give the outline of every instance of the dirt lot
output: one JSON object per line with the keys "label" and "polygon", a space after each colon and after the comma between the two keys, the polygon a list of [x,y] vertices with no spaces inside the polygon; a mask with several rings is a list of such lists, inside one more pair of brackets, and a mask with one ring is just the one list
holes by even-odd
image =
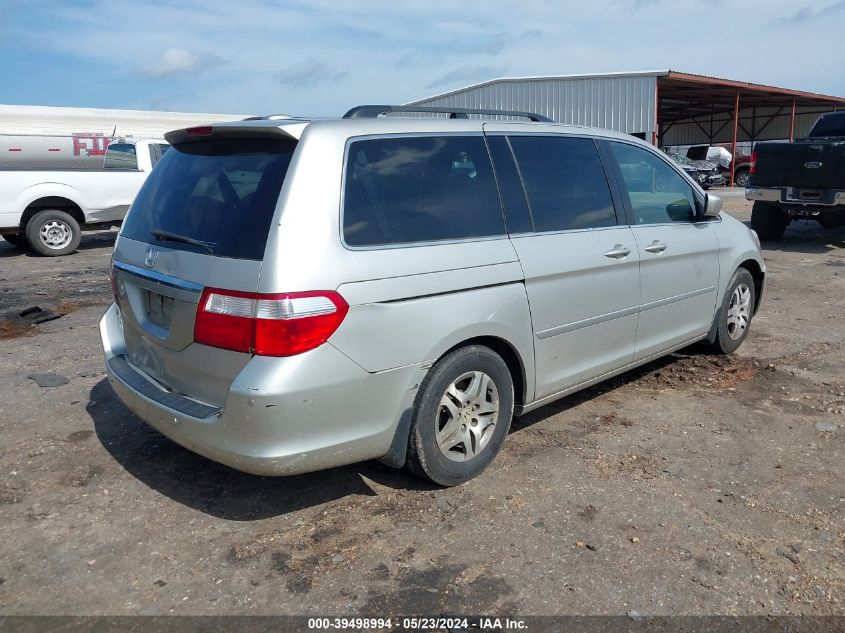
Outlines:
{"label": "dirt lot", "polygon": [[[446,612],[542,614],[842,614],[845,610],[845,318],[845,230],[823,231],[815,225],[791,226],[784,241],[765,250],[769,269],[767,295],[746,344],[730,359],[683,352],[518,419],[502,453],[485,475],[459,488],[441,490],[373,462],[284,480],[244,475],[191,454],[147,427],[120,405],[104,378],[96,323],[109,299],[107,269],[114,233],[88,234],[79,253],[60,259],[33,258],[0,241],[0,600],[0,614],[131,614],[318,613],[387,615]],[[66,314],[62,318],[31,327],[12,316],[34,304]],[[745,221],[749,217],[747,203],[735,192],[725,196],[726,208]],[[52,372],[68,379],[58,387],[40,387],[27,375]]]}

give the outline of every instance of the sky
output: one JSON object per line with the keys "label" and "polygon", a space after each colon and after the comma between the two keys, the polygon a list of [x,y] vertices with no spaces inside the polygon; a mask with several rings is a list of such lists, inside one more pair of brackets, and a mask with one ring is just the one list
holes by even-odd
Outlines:
{"label": "sky", "polygon": [[845,0],[523,0],[515,3],[496,0],[395,0],[391,2],[349,0],[293,2],[262,0],[0,0],[0,104],[96,107],[240,114],[284,113],[305,116],[335,116],[360,103],[404,103],[496,77],[571,74],[668,69],[845,96]]}

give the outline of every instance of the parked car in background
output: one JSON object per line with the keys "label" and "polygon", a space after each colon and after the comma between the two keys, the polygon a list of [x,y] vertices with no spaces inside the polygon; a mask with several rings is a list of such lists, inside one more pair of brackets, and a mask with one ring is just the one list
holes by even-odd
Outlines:
{"label": "parked car in background", "polygon": [[723,145],[699,145],[690,147],[687,151],[687,157],[694,160],[705,160],[717,164],[727,183],[730,182],[731,169],[735,167],[735,185],[741,187],[747,186],[750,175],[751,157],[740,153],[738,148],[735,156]]}
{"label": "parked car in background", "polygon": [[[401,114],[413,107],[359,106],[339,120],[251,120],[173,131],[165,136],[173,146],[141,189],[116,240],[112,264],[114,301],[99,324],[108,378],[119,398],[147,423],[186,448],[240,470],[263,475],[296,474],[375,458],[395,467],[405,466],[441,485],[456,485],[478,475],[495,457],[507,435],[513,417],[697,341],[706,341],[719,353],[733,352],[743,342],[763,291],[765,266],[754,232],[721,211],[720,199],[707,194],[661,151],[626,134],[557,124],[534,114],[448,108],[449,118],[378,117],[379,113]],[[493,120],[503,116],[532,118],[528,124]],[[455,118],[470,114],[489,119]]]}
{"label": "parked car in background", "polygon": [[702,160],[692,160],[680,154],[674,153],[668,155],[679,164],[682,169],[704,189],[708,189],[712,186],[721,186],[725,184],[725,179],[717,165],[711,162]]}
{"label": "parked car in background", "polygon": [[19,247],[27,247],[44,256],[58,256],[73,252],[79,245],[82,230],[96,230],[120,224],[137,193],[155,165],[169,147],[166,141],[157,139],[115,139],[96,148],[98,167],[92,169],[90,157],[82,169],[76,168],[78,161],[70,150],[62,156],[63,143],[69,145],[79,142],[73,137],[0,137],[0,233],[7,242]]}
{"label": "parked car in background", "polygon": [[752,168],[750,185],[746,192],[747,199],[754,201],[752,213],[752,226],[763,239],[778,240],[793,219],[817,220],[824,228],[845,227],[845,112],[833,112],[821,116],[814,125],[807,138],[797,139],[793,142],[758,142],[752,157]]}

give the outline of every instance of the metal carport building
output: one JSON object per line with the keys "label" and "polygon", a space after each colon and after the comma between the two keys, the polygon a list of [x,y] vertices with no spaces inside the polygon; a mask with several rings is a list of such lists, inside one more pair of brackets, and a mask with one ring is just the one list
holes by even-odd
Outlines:
{"label": "metal carport building", "polygon": [[502,109],[538,112],[558,122],[611,129],[636,135],[661,147],[703,144],[730,143],[735,156],[738,144],[752,144],[759,140],[789,139],[806,134],[820,113],[845,108],[845,98],[668,70],[623,73],[509,78],[495,79],[412,102],[408,105]]}

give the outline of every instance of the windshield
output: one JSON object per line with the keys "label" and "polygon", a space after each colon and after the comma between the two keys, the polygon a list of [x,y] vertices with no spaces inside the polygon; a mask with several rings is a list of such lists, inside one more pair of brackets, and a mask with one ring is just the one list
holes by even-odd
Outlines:
{"label": "windshield", "polygon": [[179,239],[165,239],[168,248],[208,253],[221,257],[261,260],[277,200],[296,144],[293,140],[228,139],[188,143],[171,148],[161,159],[146,181],[133,204],[121,231],[124,237],[148,243],[161,243],[163,234]]}
{"label": "windshield", "polygon": [[811,137],[845,137],[845,113],[829,114],[821,117],[813,127],[809,135]]}

